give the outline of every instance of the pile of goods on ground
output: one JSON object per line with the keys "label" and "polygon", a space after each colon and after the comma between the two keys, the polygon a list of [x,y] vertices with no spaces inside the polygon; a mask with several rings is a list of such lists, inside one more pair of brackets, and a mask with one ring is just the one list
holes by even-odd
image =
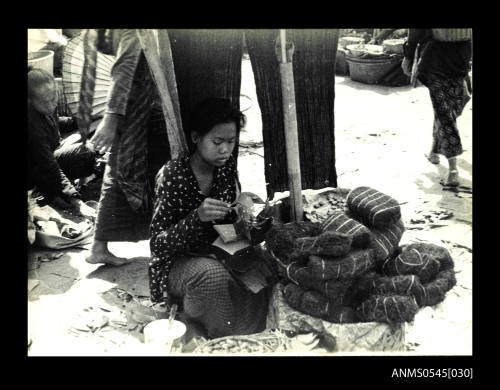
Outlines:
{"label": "pile of goods on ground", "polygon": [[[56,210],[48,205],[43,206],[39,206],[37,202],[38,198],[36,194],[34,195],[32,190],[28,190],[28,240],[29,244],[36,244],[40,246],[55,249],[61,249],[76,246],[80,246],[88,244],[92,238],[94,228],[93,224],[90,220],[85,219],[78,223],[64,217]],[[91,206],[93,203],[87,201],[87,205]]]}
{"label": "pile of goods on ground", "polygon": [[266,247],[278,264],[283,285],[283,295],[289,306],[303,313],[335,323],[384,322],[392,325],[403,322],[411,322],[419,309],[425,306],[433,306],[444,300],[446,294],[456,283],[453,261],[447,249],[431,243],[416,243],[403,246],[399,244],[405,230],[401,217],[400,205],[395,199],[370,187],[357,187],[347,194],[345,207],[333,209],[322,222],[305,221],[275,224],[266,236]]}
{"label": "pile of goods on ground", "polygon": [[195,348],[194,353],[205,354],[263,354],[279,352],[284,352],[290,349],[291,340],[283,333],[278,330],[269,329],[257,334],[228,336],[214,339],[206,342]]}

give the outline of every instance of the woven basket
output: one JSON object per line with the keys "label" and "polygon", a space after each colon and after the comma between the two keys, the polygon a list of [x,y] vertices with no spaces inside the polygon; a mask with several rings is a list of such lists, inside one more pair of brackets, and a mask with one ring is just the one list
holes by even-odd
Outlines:
{"label": "woven basket", "polygon": [[395,63],[401,60],[397,57],[386,59],[388,58],[380,59],[362,59],[354,57],[346,56],[346,60],[349,65],[349,72],[351,80],[369,84],[377,84],[380,79],[387,74],[387,73],[394,65]]}
{"label": "woven basket", "polygon": [[50,50],[40,50],[36,52],[28,52],[28,66],[32,66],[34,68],[44,69],[52,75],[53,75],[54,65],[54,51]]}
{"label": "woven basket", "polygon": [[432,29],[433,35],[435,40],[440,41],[452,42],[457,41],[464,41],[471,40],[472,36],[472,29]]}

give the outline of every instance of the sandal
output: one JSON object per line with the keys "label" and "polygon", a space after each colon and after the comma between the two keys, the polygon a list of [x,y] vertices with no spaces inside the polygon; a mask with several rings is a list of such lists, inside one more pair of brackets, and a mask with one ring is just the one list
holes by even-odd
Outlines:
{"label": "sandal", "polygon": [[431,152],[431,153],[425,155],[429,162],[431,162],[433,164],[439,164],[440,160],[439,155],[435,153]]}

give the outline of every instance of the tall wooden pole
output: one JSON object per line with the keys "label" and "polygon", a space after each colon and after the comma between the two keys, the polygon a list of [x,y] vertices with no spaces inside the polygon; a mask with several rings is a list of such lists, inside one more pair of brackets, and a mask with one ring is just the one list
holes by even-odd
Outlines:
{"label": "tall wooden pole", "polygon": [[303,221],[302,187],[301,178],[299,151],[297,122],[292,57],[293,51],[293,46],[287,47],[286,42],[286,29],[280,29],[280,42],[281,50],[275,50],[278,58],[280,70],[284,119],[284,123],[286,150],[288,180],[290,192],[291,208],[292,221]]}
{"label": "tall wooden pole", "polygon": [[[171,158],[176,158],[188,149],[187,144],[180,120],[177,116],[170,90],[173,86],[172,84],[169,86],[159,55],[162,49],[159,45],[155,36],[152,30],[144,29],[138,29],[137,34],[142,48],[158,90],[166,123],[167,133],[171,151]],[[173,71],[173,63],[171,68]],[[180,111],[177,107],[178,113]]]}

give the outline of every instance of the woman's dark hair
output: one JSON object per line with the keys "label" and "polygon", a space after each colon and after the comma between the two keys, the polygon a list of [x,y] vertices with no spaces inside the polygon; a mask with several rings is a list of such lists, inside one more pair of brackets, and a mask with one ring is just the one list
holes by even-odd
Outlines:
{"label": "woman's dark hair", "polygon": [[229,99],[221,98],[207,98],[196,105],[192,112],[190,123],[190,131],[202,136],[206,135],[216,124],[235,122],[238,135],[245,123],[246,117],[240,110],[233,106]]}
{"label": "woman's dark hair", "polygon": [[55,80],[52,74],[47,71],[43,69],[35,68],[28,66],[28,97],[31,98],[34,90],[39,88],[44,85],[51,83],[55,83]]}

